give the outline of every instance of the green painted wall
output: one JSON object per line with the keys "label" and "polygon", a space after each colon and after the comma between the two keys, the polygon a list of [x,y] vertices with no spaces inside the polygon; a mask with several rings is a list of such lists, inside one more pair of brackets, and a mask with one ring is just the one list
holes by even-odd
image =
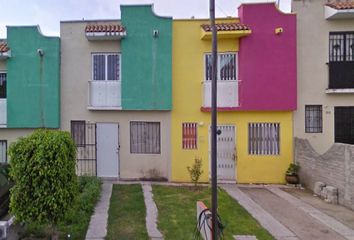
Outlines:
{"label": "green painted wall", "polygon": [[[60,41],[59,37],[44,37],[37,26],[23,26],[21,27],[7,27],[7,42],[11,50],[11,57],[7,61],[8,76],[7,83],[7,124],[8,128],[36,128],[40,127],[53,128],[59,128],[60,124]],[[39,56],[38,49],[42,49],[44,53],[43,57]]]}
{"label": "green painted wall", "polygon": [[[172,18],[162,17],[156,16],[153,12],[152,5],[132,5],[130,6],[121,6],[121,21],[127,32],[127,36],[121,41],[122,63],[122,106],[123,110],[171,110],[172,108],[172,49]],[[158,36],[154,39],[153,34],[154,29],[158,30]]]}

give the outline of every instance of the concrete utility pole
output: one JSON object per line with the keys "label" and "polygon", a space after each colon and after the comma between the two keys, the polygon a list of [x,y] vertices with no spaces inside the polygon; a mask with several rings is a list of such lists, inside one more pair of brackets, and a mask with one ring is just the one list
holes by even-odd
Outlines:
{"label": "concrete utility pole", "polygon": [[215,25],[215,0],[210,0],[210,18],[212,33],[212,87],[211,92],[212,90],[211,98],[212,96],[211,103],[211,160],[212,182],[212,239],[217,240],[218,233],[217,216],[217,205],[218,207],[217,200],[217,141],[216,143],[217,137],[217,31]]}

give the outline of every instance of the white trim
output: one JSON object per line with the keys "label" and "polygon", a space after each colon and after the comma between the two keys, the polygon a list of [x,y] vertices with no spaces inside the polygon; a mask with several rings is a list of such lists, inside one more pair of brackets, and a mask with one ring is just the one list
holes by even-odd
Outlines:
{"label": "white trim", "polygon": [[327,94],[349,94],[354,93],[354,88],[347,88],[345,89],[326,89],[325,92]]}
{"label": "white trim", "polygon": [[122,107],[100,107],[88,106],[87,109],[90,110],[122,110]]}
{"label": "white trim", "polygon": [[126,31],[122,32],[86,32],[85,34],[87,39],[90,40],[119,40],[125,37],[126,35]]}
{"label": "white trim", "polygon": [[344,19],[349,19],[354,18],[354,9],[346,9],[340,10],[327,6],[325,6],[325,19],[327,20]]}

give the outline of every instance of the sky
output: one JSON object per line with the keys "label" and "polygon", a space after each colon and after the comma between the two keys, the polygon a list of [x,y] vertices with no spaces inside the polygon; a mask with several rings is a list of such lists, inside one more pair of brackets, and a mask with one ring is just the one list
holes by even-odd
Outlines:
{"label": "sky", "polygon": [[[196,18],[205,18],[209,17],[209,0],[0,0],[1,11],[0,18],[0,38],[6,38],[6,26],[21,25],[39,25],[43,34],[49,36],[59,36],[59,31],[60,21],[65,20],[116,19],[120,19],[120,10],[119,6],[122,4],[154,4],[154,10],[157,15],[166,16],[171,16],[174,18],[190,18],[193,16]],[[216,17],[237,16],[237,7],[243,2],[269,2],[280,1],[280,7],[283,11],[290,12],[290,0],[215,0],[216,4]]]}

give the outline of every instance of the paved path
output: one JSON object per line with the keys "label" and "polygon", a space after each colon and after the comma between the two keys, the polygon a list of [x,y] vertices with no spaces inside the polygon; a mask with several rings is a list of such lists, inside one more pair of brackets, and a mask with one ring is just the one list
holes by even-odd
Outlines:
{"label": "paved path", "polygon": [[149,183],[143,183],[142,186],[144,195],[144,199],[146,208],[146,226],[149,237],[153,240],[163,239],[163,235],[161,234],[157,228],[157,222],[158,212],[157,207],[153,199],[152,188],[151,184]]}
{"label": "paved path", "polygon": [[112,184],[107,182],[104,182],[102,186],[101,197],[95,208],[95,210],[94,215],[92,215],[86,236],[85,240],[102,240],[106,237],[107,231],[108,213],[111,195],[112,193]]}
{"label": "paved path", "polygon": [[[314,207],[301,199],[282,190],[277,186],[262,186],[252,187],[232,185],[222,185],[222,187],[246,209],[255,218],[259,221],[262,226],[266,229],[277,239],[293,239],[310,240],[314,239],[329,240],[343,240],[347,239],[354,240],[354,230],[350,228],[350,224],[345,224],[321,211],[319,206]],[[342,208],[339,206],[330,205],[334,207]],[[354,214],[352,214],[352,220],[354,220]],[[323,202],[323,206],[328,203]],[[306,197],[311,198],[311,195]]]}

